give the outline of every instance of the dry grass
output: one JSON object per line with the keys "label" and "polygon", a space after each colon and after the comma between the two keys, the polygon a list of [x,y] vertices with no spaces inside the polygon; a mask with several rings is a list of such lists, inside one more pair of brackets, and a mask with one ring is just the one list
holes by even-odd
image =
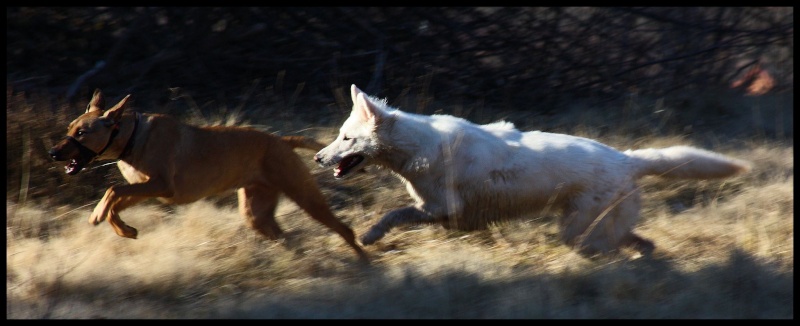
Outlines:
{"label": "dry grass", "polygon": [[[228,196],[176,207],[165,207],[149,202],[123,212],[124,220],[141,231],[139,240],[119,238],[106,223],[93,227],[86,221],[99,196],[92,194],[65,204],[60,201],[19,202],[20,187],[7,187],[7,319],[69,318],[757,318],[793,319],[793,146],[785,141],[749,140],[734,148],[721,146],[714,149],[755,163],[752,173],[723,181],[666,181],[655,178],[644,178],[643,220],[637,232],[653,240],[658,247],[653,257],[638,258],[628,253],[589,261],[557,242],[557,229],[553,217],[538,217],[495,226],[486,231],[468,233],[447,231],[435,225],[395,229],[377,244],[366,248],[374,263],[368,267],[361,266],[348,246],[337,236],[315,222],[288,201],[282,201],[277,218],[289,236],[280,242],[266,241],[245,226]],[[388,172],[374,169],[349,181],[333,181],[330,171],[313,168],[336,213],[360,235],[387,211],[411,203],[403,187]],[[620,148],[693,142],[680,134],[636,136],[621,132],[596,133],[590,124],[573,126],[570,132],[595,137]],[[330,140],[339,125],[331,125],[317,131],[322,141]],[[311,153],[297,150],[312,166]]]}

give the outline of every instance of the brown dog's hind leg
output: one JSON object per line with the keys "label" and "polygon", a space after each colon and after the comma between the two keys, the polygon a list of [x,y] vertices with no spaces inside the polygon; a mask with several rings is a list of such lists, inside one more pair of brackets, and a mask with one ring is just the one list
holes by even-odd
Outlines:
{"label": "brown dog's hind leg", "polygon": [[353,249],[358,255],[363,262],[368,262],[368,258],[366,254],[356,242],[354,233],[352,229],[337,219],[331,211],[325,199],[313,180],[309,179],[305,182],[297,184],[305,184],[299,188],[291,186],[287,186],[283,189],[286,196],[292,200],[301,208],[314,219],[340,235]]}
{"label": "brown dog's hind leg", "polygon": [[322,194],[308,168],[298,155],[292,151],[291,147],[283,143],[278,143],[273,148],[275,152],[271,155],[278,155],[282,159],[272,159],[264,160],[263,168],[265,172],[263,174],[268,184],[277,188],[313,218],[338,234],[347,242],[358,255],[362,262],[369,262],[368,257],[361,247],[357,244],[352,229],[335,217],[331,211],[325,198]]}
{"label": "brown dog's hind leg", "polygon": [[281,236],[283,232],[275,220],[275,212],[278,205],[279,197],[280,193],[276,190],[263,186],[250,186],[238,189],[239,212],[244,216],[249,226],[271,240],[276,240]]}

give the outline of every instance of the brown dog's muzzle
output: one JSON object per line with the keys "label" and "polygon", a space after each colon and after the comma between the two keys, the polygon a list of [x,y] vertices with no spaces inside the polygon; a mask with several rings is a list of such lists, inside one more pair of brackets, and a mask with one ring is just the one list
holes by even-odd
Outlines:
{"label": "brown dog's muzzle", "polygon": [[111,125],[112,131],[107,143],[99,152],[95,152],[82,144],[73,137],[68,135],[57,145],[50,149],[49,154],[56,161],[69,161],[65,168],[67,175],[74,175],[80,172],[84,166],[92,161],[97,157],[103,154],[108,149],[119,132],[119,124],[118,122]]}
{"label": "brown dog's muzzle", "polygon": [[68,161],[68,163],[65,167],[65,172],[69,175],[74,175],[80,172],[84,166],[93,160],[98,154],[83,145],[71,136],[67,136],[67,137],[48,151],[49,155],[56,161]]}

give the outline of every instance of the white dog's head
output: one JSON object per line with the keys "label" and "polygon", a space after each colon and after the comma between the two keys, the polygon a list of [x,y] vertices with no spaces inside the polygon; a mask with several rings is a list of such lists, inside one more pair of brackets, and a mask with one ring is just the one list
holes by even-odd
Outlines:
{"label": "white dog's head", "polygon": [[338,164],[334,169],[334,177],[342,178],[355,169],[371,164],[380,147],[378,129],[384,121],[390,118],[385,110],[386,102],[372,97],[364,93],[354,85],[351,85],[351,94],[353,105],[351,113],[340,129],[340,133],[332,143],[321,150],[314,156],[314,160],[324,167]]}

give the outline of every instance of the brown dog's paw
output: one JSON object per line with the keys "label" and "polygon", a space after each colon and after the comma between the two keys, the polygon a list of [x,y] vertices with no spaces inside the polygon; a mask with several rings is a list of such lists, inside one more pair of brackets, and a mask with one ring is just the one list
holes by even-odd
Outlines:
{"label": "brown dog's paw", "polygon": [[132,227],[125,224],[120,225],[116,225],[112,224],[112,227],[113,225],[115,231],[119,236],[132,239],[137,239],[138,234],[138,230],[137,229]]}
{"label": "brown dog's paw", "polygon": [[133,239],[137,239],[138,235],[138,230],[135,228],[126,225],[124,226],[125,230],[125,237]]}
{"label": "brown dog's paw", "polygon": [[88,220],[92,225],[97,225],[104,221],[106,216],[106,214],[104,214],[104,208],[97,206],[91,214]]}

